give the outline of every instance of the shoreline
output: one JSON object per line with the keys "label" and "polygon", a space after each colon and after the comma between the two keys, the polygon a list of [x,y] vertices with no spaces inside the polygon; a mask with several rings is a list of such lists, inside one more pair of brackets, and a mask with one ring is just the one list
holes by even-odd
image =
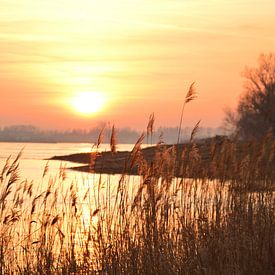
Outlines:
{"label": "shoreline", "polygon": [[[68,169],[84,172],[94,173],[109,174],[123,174],[138,175],[138,169],[137,164],[130,168],[127,164],[131,161],[132,157],[131,151],[118,151],[114,153],[109,151],[94,153],[96,152],[84,153],[77,153],[68,155],[58,156],[54,156],[48,160],[53,160],[68,161],[80,164],[86,164],[74,167],[69,167]],[[154,158],[156,151],[156,147],[152,146],[140,150],[141,154],[147,162],[152,162]],[[174,145],[164,145],[162,149],[170,147]]]}
{"label": "shoreline", "polygon": [[[221,147],[224,142],[229,140],[228,138],[223,136],[216,136],[216,137],[203,140],[194,143],[172,144],[165,144],[155,145],[140,149],[137,156],[133,156],[134,153],[130,151],[118,151],[114,153],[110,151],[101,152],[97,153],[93,152],[81,153],[59,156],[54,156],[48,160],[68,161],[84,165],[73,167],[69,167],[68,169],[84,172],[107,174],[123,174],[138,175],[139,173],[138,161],[133,165],[131,165],[133,158],[141,158],[147,163],[147,167],[152,166],[156,158],[161,158],[157,160],[165,162],[164,157],[173,158],[174,158],[174,163],[182,163],[182,151],[191,151],[193,145],[196,146],[201,157],[202,162],[205,163],[210,160],[211,145],[215,144],[215,146]],[[178,168],[177,171],[173,171],[173,176],[178,177],[182,176],[183,174]],[[204,175],[200,174],[185,174],[183,175],[187,176],[198,177]]]}
{"label": "shoreline", "polygon": [[[254,143],[254,145],[248,142],[235,142],[224,138],[216,137],[216,138],[204,140],[196,143],[189,143],[174,145],[163,144],[132,151],[120,151],[113,153],[109,151],[97,153],[81,153],[59,156],[54,156],[48,160],[54,160],[74,162],[82,165],[67,168],[75,171],[102,174],[142,175],[146,177],[152,175],[170,180],[172,178],[185,178],[202,179],[219,180],[222,182],[228,181],[237,182],[241,181],[250,191],[268,190],[275,191],[274,181],[269,181],[264,184],[266,178],[275,178],[275,164],[274,160],[268,161],[263,156],[261,163],[253,162],[249,163],[254,166],[255,181],[248,183],[244,173],[238,173],[239,169],[244,163],[244,161],[251,160],[260,155],[262,148],[260,144]],[[258,170],[255,165],[266,168],[263,170]],[[235,188],[242,190],[243,186],[236,186]]]}

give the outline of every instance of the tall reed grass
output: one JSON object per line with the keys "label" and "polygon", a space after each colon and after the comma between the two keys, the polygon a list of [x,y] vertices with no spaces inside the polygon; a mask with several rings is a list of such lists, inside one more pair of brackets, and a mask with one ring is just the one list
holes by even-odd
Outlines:
{"label": "tall reed grass", "polygon": [[[146,158],[141,149],[145,134],[141,135],[134,146],[129,157],[125,162],[125,171],[116,182],[111,176],[98,175],[88,182],[66,181],[66,168],[61,164],[58,175],[50,176],[48,162],[43,172],[41,182],[34,183],[20,178],[19,163],[21,151],[13,161],[9,158],[3,166],[0,176],[0,274],[196,274],[275,274],[275,264],[275,141],[270,133],[261,141],[247,143],[226,139],[213,139],[202,144],[195,143],[194,138],[199,126],[199,121],[192,132],[189,144],[184,146],[180,144],[181,127],[185,105],[197,97],[192,83],[183,103],[180,121],[177,144],[169,147],[161,142],[156,146],[150,159]],[[90,163],[91,171],[95,164],[104,133],[102,129],[95,146],[96,150],[91,156]],[[155,117],[151,113],[148,124],[146,136],[152,140]],[[112,155],[116,155],[116,130],[113,125],[110,143]],[[137,166],[139,176],[136,182],[127,172]]]}
{"label": "tall reed grass", "polygon": [[[39,184],[20,179],[19,165],[20,153],[15,160],[8,159],[3,166],[0,178],[0,274],[24,274],[275,274],[275,207],[274,185],[275,141],[270,135],[261,141],[247,144],[225,139],[221,141],[213,140],[207,150],[201,150],[192,140],[188,146],[182,147],[158,145],[153,159],[149,162],[144,159],[141,149],[144,134],[133,148],[131,157],[126,165],[138,165],[139,173],[138,182],[133,183],[131,175],[122,174],[116,183],[111,177],[98,176],[94,182],[73,182],[69,185],[65,184],[66,170],[61,165],[59,174],[54,177],[48,174],[48,164],[42,172],[43,178]],[[174,177],[176,169],[180,169],[181,177]],[[116,143],[114,132],[112,142]]]}

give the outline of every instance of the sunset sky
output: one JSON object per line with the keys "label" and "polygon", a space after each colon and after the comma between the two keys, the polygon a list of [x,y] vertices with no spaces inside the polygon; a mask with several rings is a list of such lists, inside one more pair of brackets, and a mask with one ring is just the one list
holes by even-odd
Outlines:
{"label": "sunset sky", "polygon": [[[275,0],[231,0],[142,0],[138,1],[104,0],[97,1],[93,0],[0,0],[0,127],[15,124],[31,124],[48,129],[90,128],[98,123],[108,121],[120,127],[144,128],[151,112],[155,112],[157,126],[177,126],[179,118],[182,102],[190,84],[195,80],[198,99],[188,104],[184,118],[184,125],[192,126],[201,118],[203,126],[215,127],[222,123],[225,108],[229,107],[234,108],[243,90],[243,79],[241,73],[245,66],[256,66],[258,55],[275,51]],[[91,102],[87,107],[87,100]]]}

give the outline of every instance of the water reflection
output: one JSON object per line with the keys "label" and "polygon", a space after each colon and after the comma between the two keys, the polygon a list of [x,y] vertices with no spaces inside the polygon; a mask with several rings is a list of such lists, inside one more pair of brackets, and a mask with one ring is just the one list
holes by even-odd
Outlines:
{"label": "water reflection", "polygon": [[[20,159],[20,176],[24,179],[32,180],[37,182],[41,181],[44,169],[48,162],[49,168],[49,172],[52,174],[59,174],[60,165],[64,166],[64,165],[68,168],[78,166],[78,164],[70,162],[50,161],[45,160],[57,155],[67,155],[76,153],[89,152],[93,149],[92,144],[84,143],[12,143],[4,142],[0,144],[0,168],[4,163],[6,159],[10,156],[14,159],[20,151],[24,150]],[[85,173],[80,172],[71,170],[66,170],[66,176],[68,181],[77,180],[82,181],[85,174],[85,182],[89,176]],[[131,150],[133,146],[132,144],[122,144],[118,146],[118,150]],[[109,149],[109,144],[104,144],[100,146],[99,150],[104,151]]]}

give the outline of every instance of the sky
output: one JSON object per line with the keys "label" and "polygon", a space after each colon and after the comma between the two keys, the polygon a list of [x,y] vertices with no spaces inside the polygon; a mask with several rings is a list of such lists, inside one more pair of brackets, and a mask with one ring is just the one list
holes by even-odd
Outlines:
{"label": "sky", "polygon": [[[199,119],[204,127],[216,127],[222,124],[225,108],[236,108],[240,96],[244,91],[244,80],[241,74],[246,66],[255,67],[260,54],[274,52],[275,46],[275,0],[230,0],[139,0],[126,1],[118,0],[20,0],[0,0],[0,127],[17,124],[32,124],[44,129],[62,129],[89,128],[107,121],[119,127],[130,127],[134,129],[141,129],[146,127],[149,115],[154,112],[157,126],[178,126],[181,108],[186,93],[190,85],[194,80],[198,98],[186,106],[183,121],[183,126],[193,126]],[[87,102],[91,102],[91,112],[87,113]]]}

